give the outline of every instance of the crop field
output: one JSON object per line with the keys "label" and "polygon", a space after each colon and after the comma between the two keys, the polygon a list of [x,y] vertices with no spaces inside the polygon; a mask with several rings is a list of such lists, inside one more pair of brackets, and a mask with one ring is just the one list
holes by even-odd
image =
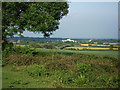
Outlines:
{"label": "crop field", "polygon": [[[112,45],[107,45],[99,44],[80,44],[80,46],[95,46],[106,47],[110,47]],[[113,45],[115,47],[120,47],[119,45]]]}
{"label": "crop field", "polygon": [[[66,47],[66,49],[81,50],[110,50],[110,48],[105,48],[101,47],[103,48],[97,47]],[[118,48],[112,48],[112,50],[118,50]]]}

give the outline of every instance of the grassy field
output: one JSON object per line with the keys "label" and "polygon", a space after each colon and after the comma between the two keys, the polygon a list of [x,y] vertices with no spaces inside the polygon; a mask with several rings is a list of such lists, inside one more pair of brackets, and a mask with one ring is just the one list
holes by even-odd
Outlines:
{"label": "grassy field", "polygon": [[54,87],[50,85],[52,85],[51,82],[52,81],[54,81],[49,77],[44,77],[46,76],[41,77],[37,76],[39,77],[32,77],[28,75],[27,71],[24,71],[28,68],[33,66],[27,66],[29,67],[25,66],[16,66],[10,65],[12,66],[7,66],[3,68],[3,76],[4,74],[3,79],[3,88],[43,88],[47,87],[50,88]]}
{"label": "grassy field", "polygon": [[[120,51],[104,50],[95,50],[97,51],[93,50],[92,51],[90,50],[68,50],[54,49],[50,49],[36,48],[31,48],[34,49],[39,52],[52,52],[57,53],[61,54],[59,53],[63,54],[67,54],[67,53],[71,55],[71,53],[76,53],[87,54],[92,55],[103,56],[101,57],[105,56],[114,58],[118,59],[118,57],[120,53]],[[26,47],[26,45],[16,45],[22,47]],[[30,46],[28,45],[27,45],[28,47]]]}
{"label": "grassy field", "polygon": [[116,58],[118,59],[119,51],[83,51],[69,50],[64,50],[50,49],[44,49],[38,48],[35,50],[42,52],[52,52],[65,53],[76,53],[87,54],[92,55],[103,56],[101,57],[106,56]]}

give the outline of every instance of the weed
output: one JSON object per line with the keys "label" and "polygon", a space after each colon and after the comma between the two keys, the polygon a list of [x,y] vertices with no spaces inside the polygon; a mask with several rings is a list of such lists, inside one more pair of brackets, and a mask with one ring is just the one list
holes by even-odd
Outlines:
{"label": "weed", "polygon": [[44,66],[40,65],[33,65],[31,66],[27,69],[29,76],[35,77],[36,76],[51,76],[53,73],[50,72],[45,70]]}
{"label": "weed", "polygon": [[77,71],[81,73],[85,73],[91,71],[91,64],[85,63],[78,63],[77,66],[78,71],[77,69]]}

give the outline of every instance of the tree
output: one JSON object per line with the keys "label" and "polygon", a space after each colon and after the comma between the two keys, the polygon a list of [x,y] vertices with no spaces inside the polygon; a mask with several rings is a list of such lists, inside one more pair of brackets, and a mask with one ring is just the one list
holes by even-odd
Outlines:
{"label": "tree", "polygon": [[11,37],[15,35],[23,36],[21,35],[25,30],[37,33],[38,33],[42,32],[45,37],[49,37],[57,28],[58,30],[59,21],[62,17],[68,14],[68,6],[67,2],[3,2],[2,5],[2,40],[6,40],[6,37]]}
{"label": "tree", "polygon": [[3,45],[2,50],[3,48],[3,51],[6,46],[6,44],[8,44],[6,40],[6,37],[11,37],[15,35],[22,37],[22,34],[25,30],[36,33],[40,33],[41,32],[45,37],[49,37],[57,28],[58,30],[59,21],[62,17],[68,14],[68,6],[67,2],[3,2],[2,5],[2,37]]}

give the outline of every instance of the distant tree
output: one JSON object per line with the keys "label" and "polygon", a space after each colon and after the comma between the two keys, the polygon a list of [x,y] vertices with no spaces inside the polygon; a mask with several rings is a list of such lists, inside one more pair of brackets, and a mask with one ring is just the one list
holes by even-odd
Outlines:
{"label": "distant tree", "polygon": [[50,44],[47,43],[43,45],[43,48],[48,49],[55,49],[55,46],[54,45],[49,43]]}
{"label": "distant tree", "polygon": [[26,30],[32,32],[39,33],[41,32],[45,37],[49,37],[57,28],[58,30],[59,21],[62,17],[68,14],[68,3],[66,2],[3,2],[2,5],[2,39],[5,43],[6,39],[6,37],[11,37],[15,35],[20,35],[18,36],[22,37],[22,33]]}

